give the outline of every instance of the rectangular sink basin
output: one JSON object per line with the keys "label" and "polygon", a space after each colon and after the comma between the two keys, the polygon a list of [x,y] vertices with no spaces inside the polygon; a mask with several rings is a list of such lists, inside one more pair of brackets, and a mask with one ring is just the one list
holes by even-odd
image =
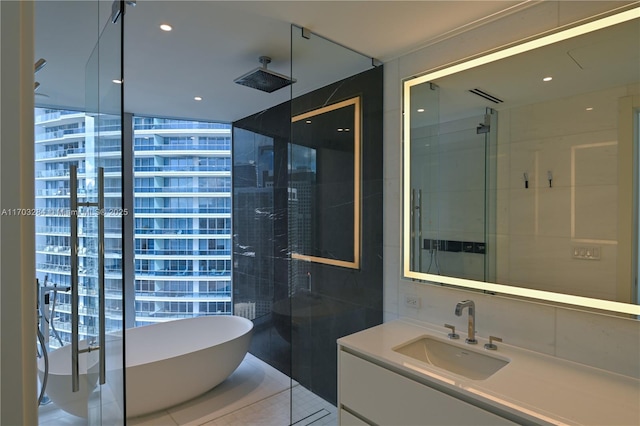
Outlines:
{"label": "rectangular sink basin", "polygon": [[[510,362],[506,359],[465,348],[461,345],[451,344],[445,341],[429,337],[422,337],[417,339],[393,348],[394,351],[410,357],[417,360],[471,379],[478,380],[483,380],[488,378]],[[481,350],[482,346],[477,345]]]}

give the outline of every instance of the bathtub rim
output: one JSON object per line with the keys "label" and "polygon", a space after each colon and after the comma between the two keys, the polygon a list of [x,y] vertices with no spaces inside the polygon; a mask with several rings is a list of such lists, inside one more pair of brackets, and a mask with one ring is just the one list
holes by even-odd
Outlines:
{"label": "bathtub rim", "polygon": [[[125,368],[132,368],[143,365],[159,362],[164,360],[176,358],[181,356],[206,350],[214,346],[221,345],[253,332],[254,325],[252,321],[243,317],[232,315],[216,315],[212,316],[203,316],[187,318],[182,318],[141,327],[133,327],[125,330]],[[132,361],[127,351],[131,349],[131,343],[126,343],[132,336],[127,335],[137,331],[140,332],[148,327],[161,327],[167,323],[184,321],[187,322],[212,322],[219,321],[223,318],[226,318],[222,321],[231,321],[238,322],[244,325],[243,329],[234,335],[226,336],[224,340],[217,341],[214,345],[208,345],[188,350],[184,350],[174,353],[169,356],[159,357],[152,359],[148,358],[140,361]]]}

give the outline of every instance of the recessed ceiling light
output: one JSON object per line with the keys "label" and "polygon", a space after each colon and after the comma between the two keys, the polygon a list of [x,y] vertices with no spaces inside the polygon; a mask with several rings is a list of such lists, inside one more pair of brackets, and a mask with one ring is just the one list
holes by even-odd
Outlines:
{"label": "recessed ceiling light", "polygon": [[113,79],[112,82],[116,84],[122,84],[122,80],[117,79]]}
{"label": "recessed ceiling light", "polygon": [[417,112],[421,113],[425,111],[425,110],[424,108],[420,108],[416,110],[418,111]]}
{"label": "recessed ceiling light", "polygon": [[347,132],[348,132],[351,130],[348,128],[343,129]]}
{"label": "recessed ceiling light", "polygon": [[588,107],[587,106],[586,111],[591,111],[595,109],[592,107]]}
{"label": "recessed ceiling light", "polygon": [[199,96],[195,96],[194,99],[196,101],[202,101],[203,98]]}
{"label": "recessed ceiling light", "polygon": [[545,82],[551,81],[553,78],[549,76],[548,77],[544,77],[543,80]]}
{"label": "recessed ceiling light", "polygon": [[306,120],[306,124],[311,124],[311,120]]}
{"label": "recessed ceiling light", "polygon": [[171,25],[167,24],[161,24],[160,27],[161,30],[168,32],[172,30],[173,29]]}
{"label": "recessed ceiling light", "polygon": [[338,128],[337,131],[339,132],[341,132],[345,129],[341,128]]}

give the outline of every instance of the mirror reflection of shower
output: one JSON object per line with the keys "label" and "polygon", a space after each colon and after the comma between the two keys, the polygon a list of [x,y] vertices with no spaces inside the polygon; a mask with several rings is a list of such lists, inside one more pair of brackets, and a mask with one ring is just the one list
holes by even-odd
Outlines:
{"label": "mirror reflection of shower", "polygon": [[[412,121],[412,132],[418,136],[412,139],[412,163],[421,165],[412,169],[412,185],[410,205],[411,266],[414,270],[430,274],[456,276],[461,278],[482,279],[494,272],[489,252],[491,236],[495,234],[492,201],[487,198],[486,186],[490,184],[491,172],[495,158],[491,156],[491,142],[495,137],[497,111],[484,108],[466,117],[453,117],[448,121],[441,122],[425,119],[419,113],[417,119]],[[412,111],[419,112],[421,108],[416,108]],[[429,87],[427,91],[434,91],[433,87]]]}

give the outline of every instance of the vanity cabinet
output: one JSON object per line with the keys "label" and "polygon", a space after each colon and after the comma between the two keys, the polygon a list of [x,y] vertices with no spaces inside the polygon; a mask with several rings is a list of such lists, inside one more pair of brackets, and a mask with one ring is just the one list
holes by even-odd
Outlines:
{"label": "vanity cabinet", "polygon": [[[426,360],[402,350],[416,342],[432,339],[444,342],[447,335],[442,326],[408,319],[397,319],[338,339],[338,411],[341,425],[417,426],[430,425],[503,425],[510,424],[543,426],[560,425],[640,425],[640,379],[611,372],[501,343],[496,353],[486,354],[509,362],[484,378],[472,378],[468,372],[489,372],[482,359],[468,357],[464,352],[451,351],[437,355],[441,360],[451,356],[448,364],[434,365],[429,358],[430,349],[424,345]],[[468,347],[469,352],[485,353],[481,348],[488,340],[480,335],[477,349]],[[457,373],[453,370],[464,365],[466,367]],[[451,346],[466,345],[452,341]]]}
{"label": "vanity cabinet", "polygon": [[340,349],[339,353],[338,392],[340,415],[340,425],[345,426],[366,425],[370,424],[381,425],[461,425],[465,424],[482,425],[516,425],[511,421],[445,393],[413,379],[390,370],[382,366]]}

